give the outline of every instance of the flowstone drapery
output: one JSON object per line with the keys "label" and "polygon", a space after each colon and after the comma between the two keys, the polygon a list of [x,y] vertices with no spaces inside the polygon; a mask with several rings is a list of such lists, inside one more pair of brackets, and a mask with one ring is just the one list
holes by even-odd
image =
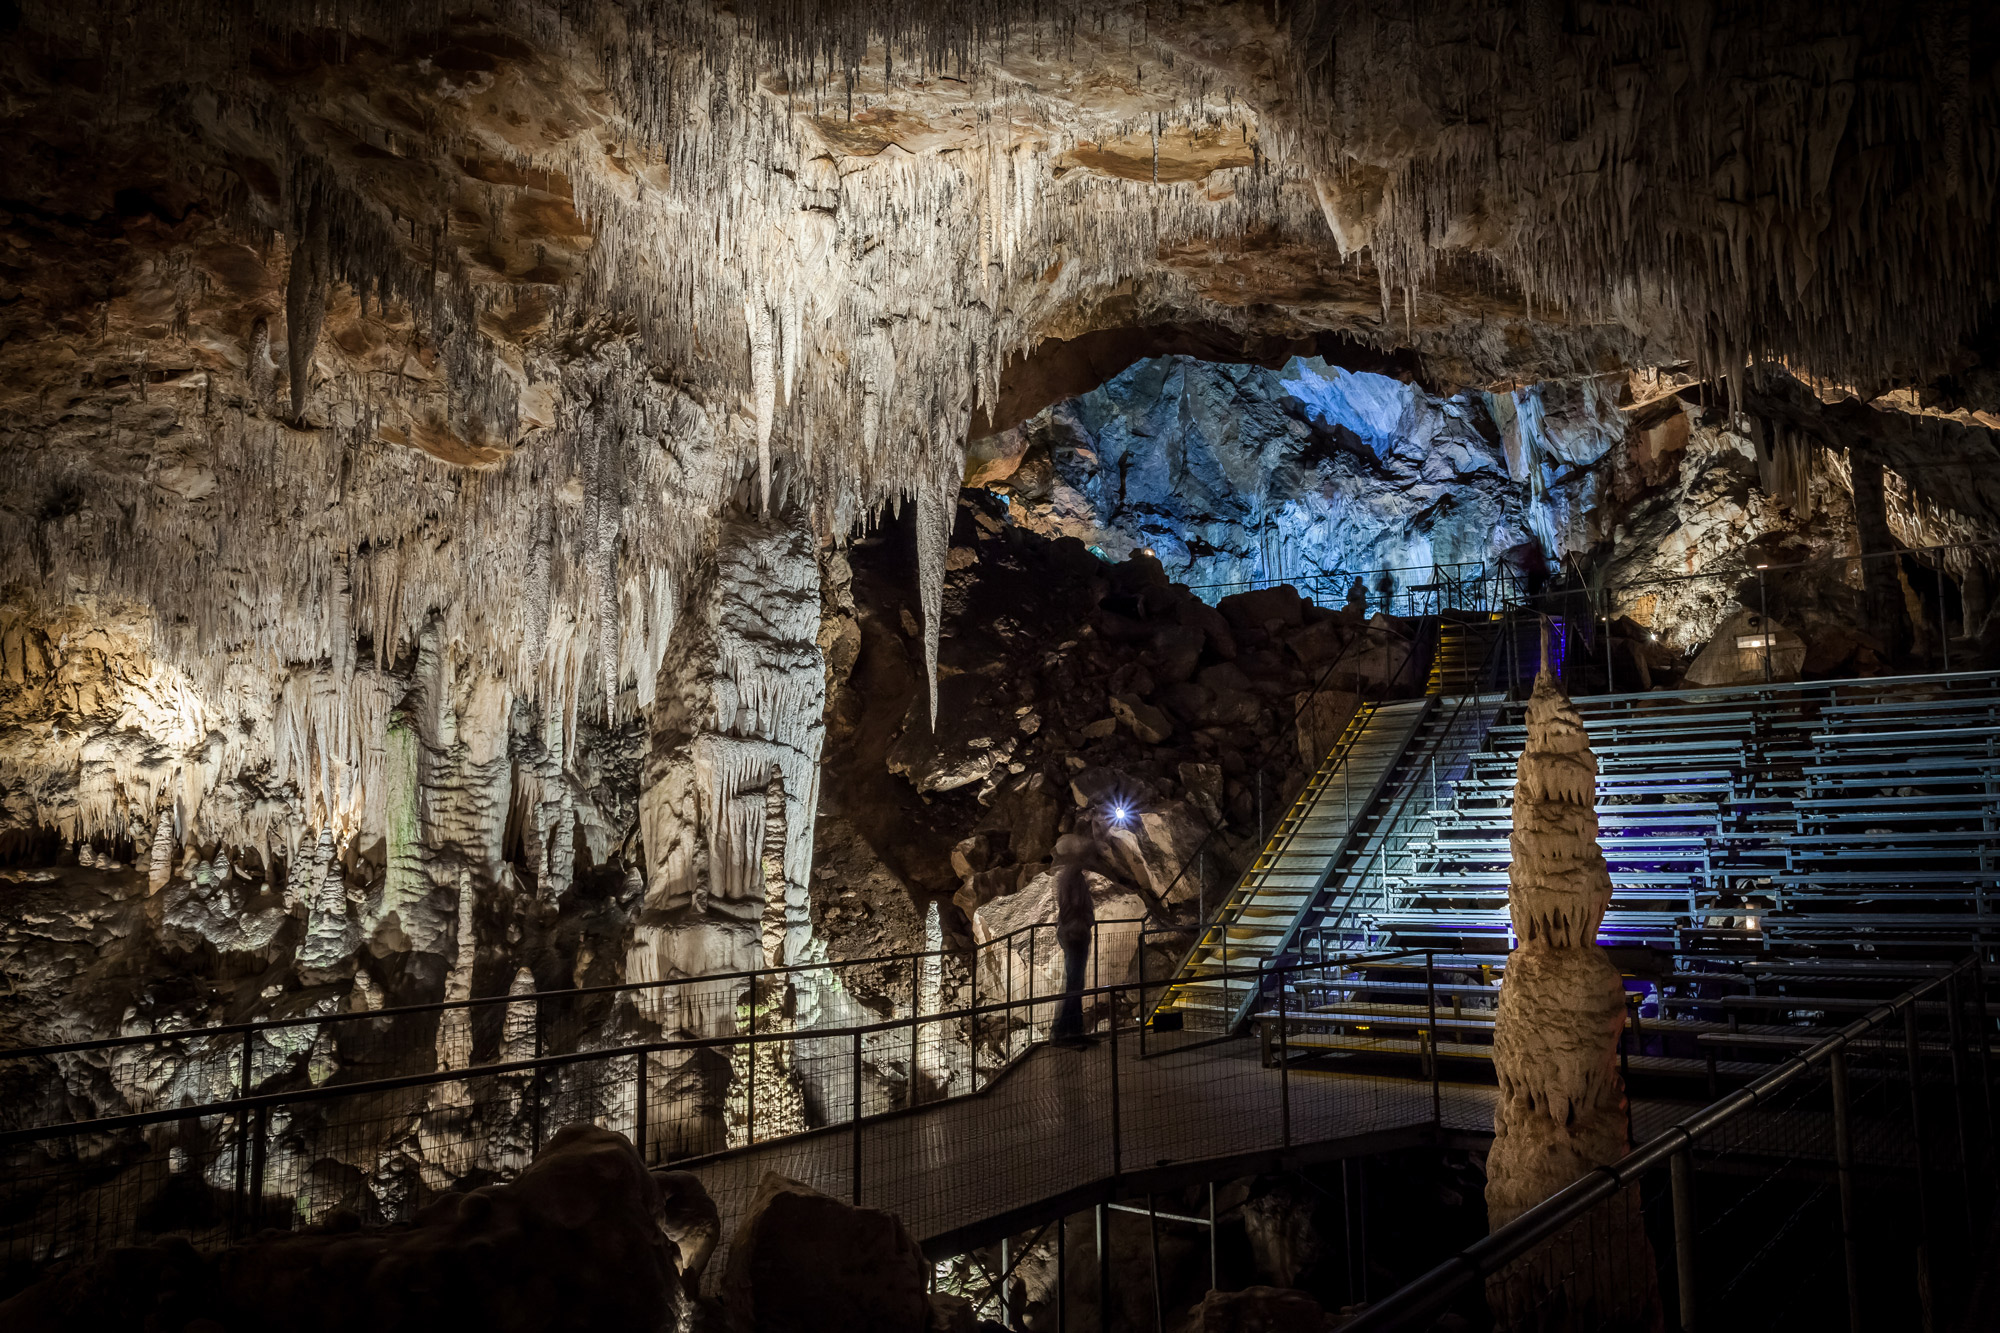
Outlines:
{"label": "flowstone drapery", "polygon": [[[1612,894],[1594,809],[1597,762],[1581,720],[1556,678],[1544,669],[1537,677],[1527,711],[1528,736],[1518,769],[1511,848],[1509,909],[1518,945],[1508,959],[1497,1014],[1494,1057],[1499,1089],[1486,1195],[1490,1225],[1497,1229],[1594,1168],[1617,1160],[1628,1148],[1627,1108],[1616,1056],[1624,1009],[1623,981],[1595,938]],[[1627,1192],[1576,1224],[1576,1235],[1545,1246],[1491,1280],[1488,1295],[1502,1327],[1643,1327],[1656,1302],[1656,1283],[1635,1192]],[[1559,1309],[1572,1324],[1546,1322]]]}

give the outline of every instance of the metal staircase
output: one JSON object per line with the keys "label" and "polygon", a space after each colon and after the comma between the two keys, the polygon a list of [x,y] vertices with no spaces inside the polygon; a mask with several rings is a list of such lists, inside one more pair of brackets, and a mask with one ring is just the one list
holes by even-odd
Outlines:
{"label": "metal staircase", "polygon": [[1487,619],[1440,621],[1427,695],[1421,699],[1361,706],[1336,745],[1200,936],[1154,1010],[1154,1021],[1193,1030],[1234,1031],[1254,1010],[1260,989],[1250,978],[1218,979],[1216,973],[1250,971],[1275,958],[1350,951],[1367,930],[1363,915],[1396,900],[1395,888],[1435,840],[1429,813],[1481,747],[1508,694],[1513,671],[1534,663],[1538,647],[1521,636],[1537,632],[1534,619],[1495,614]]}
{"label": "metal staircase", "polygon": [[1364,815],[1375,805],[1420,726],[1436,707],[1435,699],[1361,705],[1336,744],[1203,931],[1155,1010],[1154,1021],[1170,1014],[1189,1030],[1231,1031],[1240,1023],[1256,997],[1257,987],[1250,979],[1217,979],[1211,974],[1251,969],[1278,955],[1343,864]]}

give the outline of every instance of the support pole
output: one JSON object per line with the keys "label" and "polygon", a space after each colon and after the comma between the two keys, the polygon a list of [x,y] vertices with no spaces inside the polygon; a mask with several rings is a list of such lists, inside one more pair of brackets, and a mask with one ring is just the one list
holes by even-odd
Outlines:
{"label": "support pole", "polygon": [[[746,1142],[753,1145],[756,1141],[755,1124],[757,1068],[757,1050],[755,1041],[757,1021],[757,1005],[759,986],[759,969],[753,969],[750,981],[748,1011],[748,1036],[746,1094]],[[762,949],[759,945],[758,953],[761,959]]]}
{"label": "support pole", "polygon": [[1210,1276],[1210,1291],[1219,1289],[1219,1251],[1216,1227],[1215,1184],[1211,1180],[1207,1186],[1207,1210]]}
{"label": "support pole", "polygon": [[911,1108],[916,1107],[919,1073],[922,978],[923,954],[913,954],[911,976],[912,985],[910,1059],[906,1104]]}
{"label": "support pole", "polygon": [[1696,1315],[1695,1251],[1697,1234],[1691,1170],[1688,1149],[1684,1148],[1670,1158],[1670,1168],[1680,1325],[1681,1333],[1693,1333],[1697,1326]]}
{"label": "support pole", "polygon": [[1067,1333],[1066,1264],[1066,1233],[1067,1215],[1057,1218],[1056,1227],[1056,1333]]}
{"label": "support pole", "polygon": [[1002,1237],[1000,1244],[1000,1272],[998,1288],[1002,1327],[1011,1330],[1013,1326],[1010,1292],[1012,1268],[1012,1246],[1011,1237]]}
{"label": "support pole", "polygon": [[1164,1333],[1164,1321],[1163,1298],[1160,1275],[1158,1220],[1155,1196],[1149,1192],[1147,1196],[1151,1258],[1151,1272],[1155,1333]]}
{"label": "support pole", "polygon": [[1953,973],[1946,981],[1948,1028],[1953,1105],[1960,1163],[1960,1189],[1965,1213],[1966,1235],[1969,1239],[1980,1234],[1972,1191],[1972,1167],[1962,1074],[1964,1037],[1960,1006],[1960,988],[1957,975]]}
{"label": "support pole", "polygon": [[1930,1267],[1932,1235],[1927,1156],[1925,1151],[1917,1035],[1916,1000],[1904,1008],[1904,1041],[1909,1092],[1912,1135],[1919,1209],[1917,1264],[1918,1293],[1923,1333],[1933,1333],[1934,1323]]}
{"label": "support pole", "polygon": [[1851,1103],[1845,1049],[1837,1049],[1830,1056],[1830,1070],[1834,1108],[1836,1166],[1841,1214],[1841,1229],[1848,1304],[1850,1333],[1866,1333],[1861,1306],[1859,1252],[1852,1173]]}
{"label": "support pole", "polygon": [[1100,1330],[1108,1330],[1110,1326],[1111,1296],[1110,1279],[1111,1274],[1108,1227],[1109,1212],[1106,1204],[1100,1203],[1095,1207],[1094,1234],[1098,1274],[1098,1326]]}

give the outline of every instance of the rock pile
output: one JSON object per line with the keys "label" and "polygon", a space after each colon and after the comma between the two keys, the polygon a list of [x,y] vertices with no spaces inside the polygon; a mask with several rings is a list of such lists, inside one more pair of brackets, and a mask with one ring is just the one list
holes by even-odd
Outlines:
{"label": "rock pile", "polygon": [[[894,527],[852,554],[845,638],[859,646],[831,684],[823,821],[854,830],[875,856],[845,859],[850,872],[893,876],[919,898],[948,899],[946,922],[961,944],[1054,918],[1051,848],[1083,811],[1119,813],[1108,848],[1121,882],[1093,877],[1100,920],[1143,916],[1190,922],[1231,883],[1240,861],[1344,726],[1363,692],[1378,694],[1418,681],[1409,638],[1396,622],[1312,605],[1288,585],[1228,597],[1211,606],[1167,577],[1158,559],[1142,553],[1112,564],[1073,538],[1047,539],[1007,522],[1003,502],[984,492],[963,493],[946,575],[938,725],[931,727],[920,667],[922,643],[901,556],[907,533]],[[837,955],[874,946],[878,933],[845,930],[832,907],[818,905],[815,925]],[[1119,946],[1117,968],[1102,962],[1104,984],[1127,978],[1137,955]],[[1034,965],[1053,979],[1057,963],[1045,937]]]}

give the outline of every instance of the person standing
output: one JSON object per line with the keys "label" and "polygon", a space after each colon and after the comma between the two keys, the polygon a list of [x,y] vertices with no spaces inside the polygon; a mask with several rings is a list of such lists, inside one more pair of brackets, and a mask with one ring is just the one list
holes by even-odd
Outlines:
{"label": "person standing", "polygon": [[1093,872],[1112,878],[1119,878],[1107,859],[1103,841],[1107,829],[1099,816],[1089,814],[1080,817],[1074,829],[1057,841],[1053,855],[1056,877],[1057,938],[1065,959],[1064,993],[1051,1032],[1051,1044],[1076,1048],[1090,1044],[1084,1033],[1082,1002],[1095,923],[1094,904],[1086,876]]}

